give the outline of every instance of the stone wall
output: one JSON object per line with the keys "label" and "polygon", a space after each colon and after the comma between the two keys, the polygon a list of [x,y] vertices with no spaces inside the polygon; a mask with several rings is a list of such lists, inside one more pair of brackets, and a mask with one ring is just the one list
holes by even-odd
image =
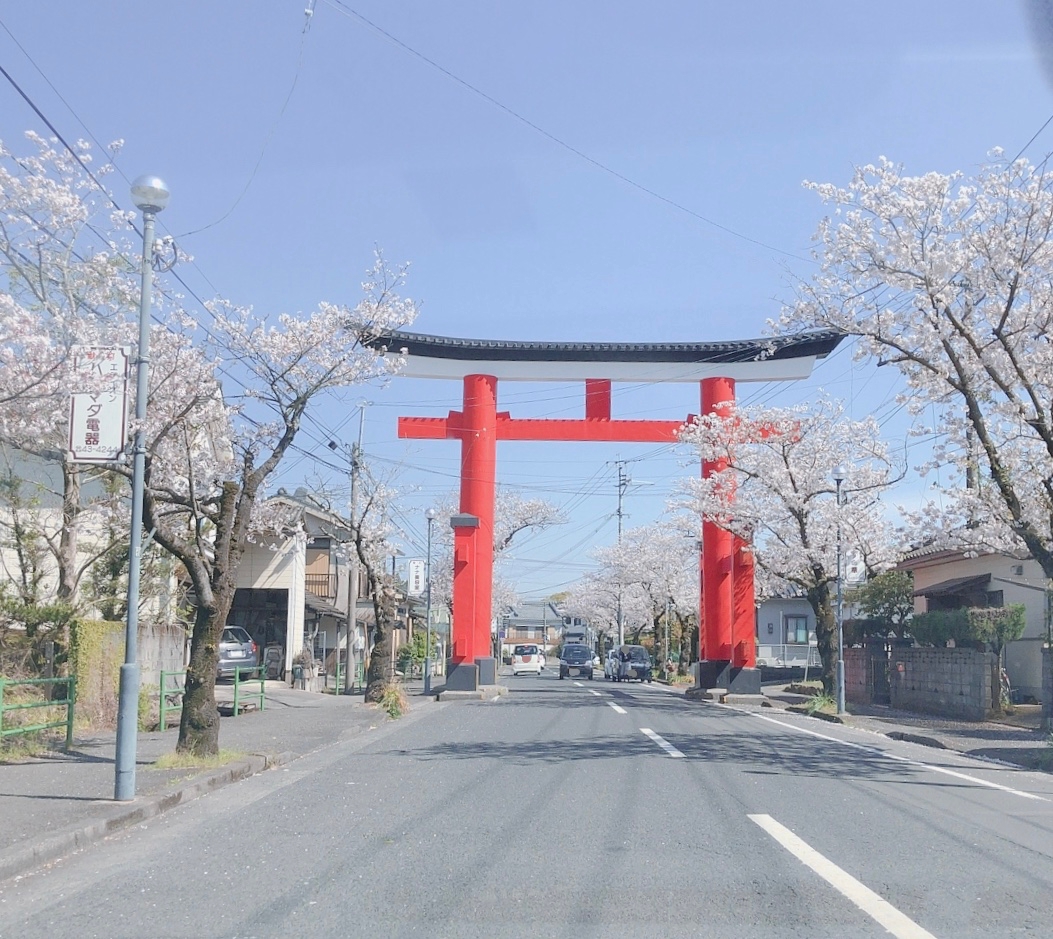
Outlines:
{"label": "stone wall", "polygon": [[934,714],[964,720],[986,720],[993,712],[992,680],[997,674],[997,660],[993,653],[961,648],[915,648],[893,650],[890,664],[891,707],[900,709]]}

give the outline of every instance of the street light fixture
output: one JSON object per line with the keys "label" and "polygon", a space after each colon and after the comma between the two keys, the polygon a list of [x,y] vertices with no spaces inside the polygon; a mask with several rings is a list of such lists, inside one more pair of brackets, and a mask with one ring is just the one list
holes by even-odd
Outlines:
{"label": "street light fixture", "polygon": [[129,801],[135,797],[138,708],[140,674],[137,658],[138,613],[142,546],[142,529],[146,449],[144,427],[147,408],[149,361],[149,325],[151,302],[153,249],[156,214],[166,207],[170,193],[163,180],[156,176],[143,175],[134,180],[131,187],[132,200],[143,214],[143,239],[136,375],[136,430],[133,443],[133,463],[129,569],[124,661],[120,670],[118,715],[115,760],[115,801]]}
{"label": "street light fixture", "polygon": [[846,477],[846,469],[840,464],[833,469],[832,474],[836,488],[837,522],[836,536],[837,540],[837,611],[836,615],[838,635],[838,659],[836,664],[837,702],[837,714],[845,714],[845,675],[844,652],[843,617],[842,545],[841,509],[842,503],[842,485]]}
{"label": "street light fixture", "polygon": [[432,648],[431,625],[431,611],[432,591],[431,566],[432,524],[437,515],[436,509],[428,508],[425,513],[427,524],[426,592],[426,646],[424,662],[424,691],[426,695],[431,693],[431,654]]}

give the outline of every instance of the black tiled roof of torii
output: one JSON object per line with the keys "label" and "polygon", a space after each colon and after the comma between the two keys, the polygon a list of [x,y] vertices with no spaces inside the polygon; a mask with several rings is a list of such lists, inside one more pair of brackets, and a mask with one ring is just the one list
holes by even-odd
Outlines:
{"label": "black tiled roof of torii", "polygon": [[755,339],[706,342],[661,342],[653,343],[631,342],[565,342],[465,339],[399,331],[381,334],[366,340],[366,344],[375,349],[384,349],[419,357],[464,360],[495,360],[551,362],[570,361],[621,362],[744,362],[828,355],[846,335],[830,329],[809,332]]}

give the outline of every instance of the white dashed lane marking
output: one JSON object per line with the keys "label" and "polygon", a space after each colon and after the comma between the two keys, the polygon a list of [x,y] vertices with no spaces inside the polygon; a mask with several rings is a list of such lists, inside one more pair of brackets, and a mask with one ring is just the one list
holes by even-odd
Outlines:
{"label": "white dashed lane marking", "polygon": [[648,728],[641,728],[641,732],[654,742],[673,758],[684,758],[684,754],[663,738],[652,730]]}
{"label": "white dashed lane marking", "polygon": [[749,818],[763,829],[782,846],[898,939],[936,939],[933,935],[890,904],[876,893],[829,860],[784,826],[767,814],[750,814]]}

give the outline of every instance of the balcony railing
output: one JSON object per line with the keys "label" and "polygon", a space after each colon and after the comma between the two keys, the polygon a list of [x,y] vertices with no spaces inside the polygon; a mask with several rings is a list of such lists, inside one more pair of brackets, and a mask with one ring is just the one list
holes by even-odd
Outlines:
{"label": "balcony railing", "polygon": [[314,595],[326,599],[336,599],[337,579],[336,574],[327,574],[305,573],[305,588]]}

